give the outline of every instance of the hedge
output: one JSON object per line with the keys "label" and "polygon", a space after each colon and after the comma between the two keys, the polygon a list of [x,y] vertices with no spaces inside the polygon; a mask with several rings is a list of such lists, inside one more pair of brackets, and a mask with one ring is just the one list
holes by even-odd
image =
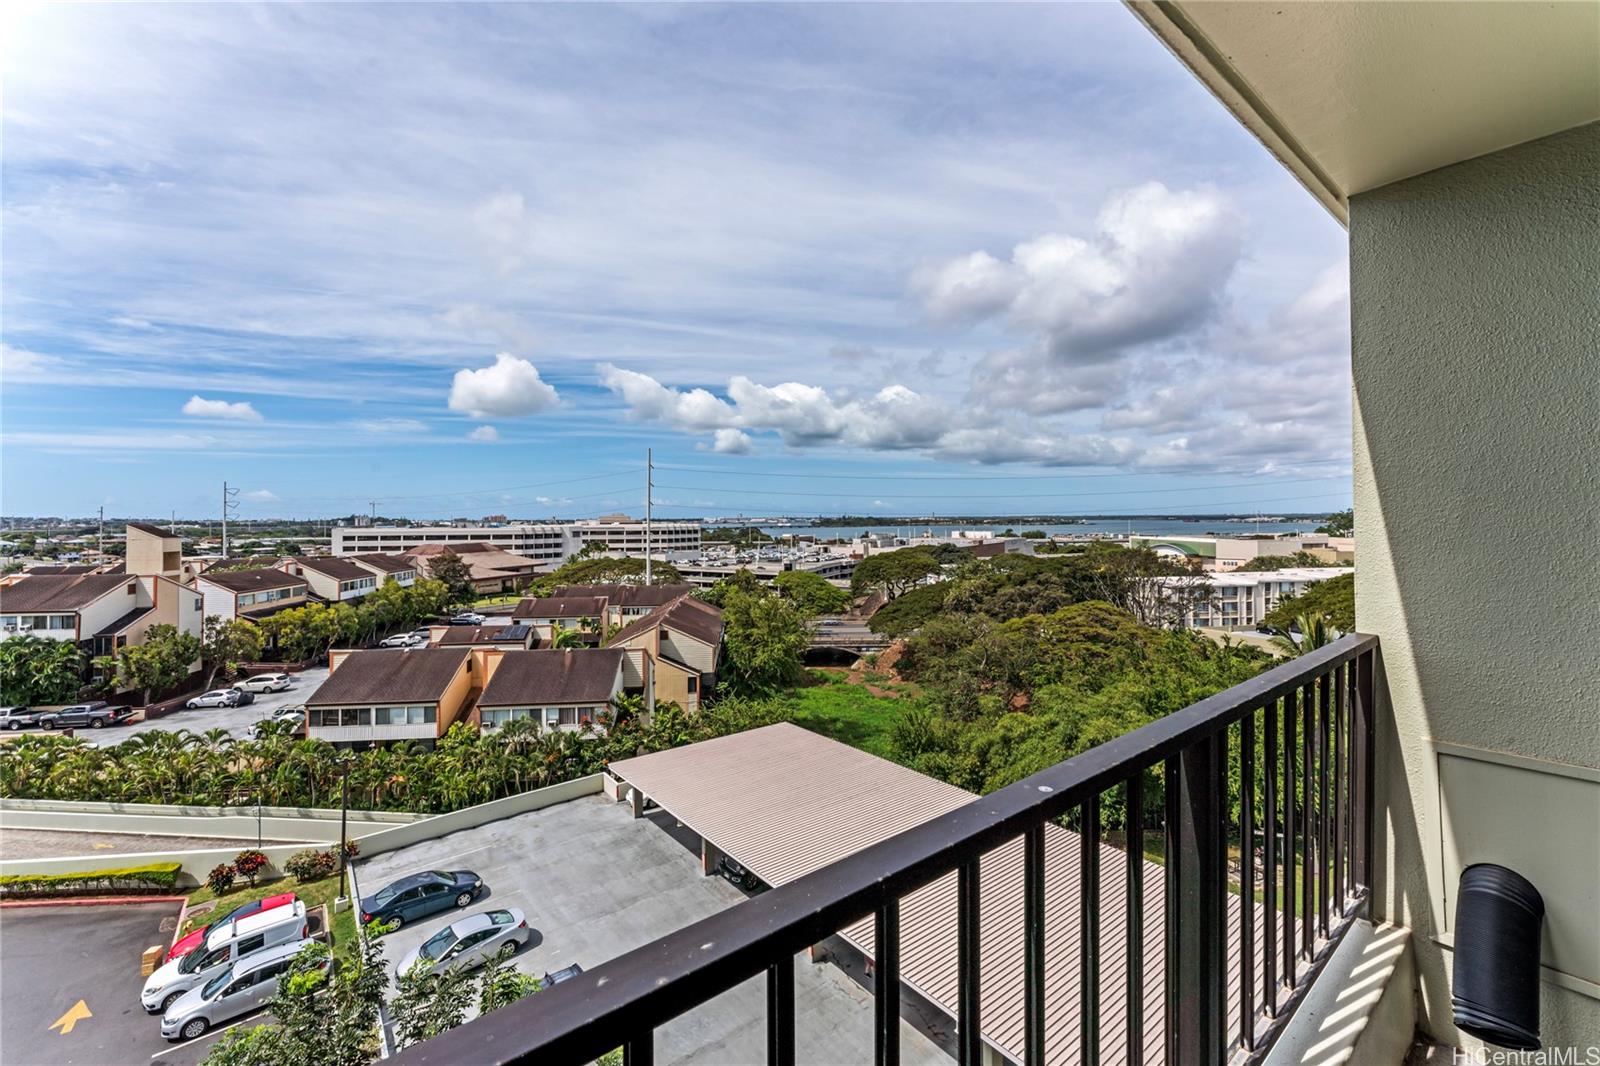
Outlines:
{"label": "hedge", "polygon": [[154,893],[175,888],[181,866],[180,862],[162,862],[133,867],[58,873],[0,875],[0,897],[40,897],[94,894],[109,891],[128,893]]}

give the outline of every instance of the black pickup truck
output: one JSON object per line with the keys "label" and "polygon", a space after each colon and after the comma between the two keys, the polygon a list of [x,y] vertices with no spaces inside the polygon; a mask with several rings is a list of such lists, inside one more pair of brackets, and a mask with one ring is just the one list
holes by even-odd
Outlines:
{"label": "black pickup truck", "polygon": [[87,727],[97,729],[107,726],[126,723],[134,713],[130,707],[123,705],[114,705],[104,701],[94,701],[67,706],[56,710],[40,712],[39,725],[44,729]]}

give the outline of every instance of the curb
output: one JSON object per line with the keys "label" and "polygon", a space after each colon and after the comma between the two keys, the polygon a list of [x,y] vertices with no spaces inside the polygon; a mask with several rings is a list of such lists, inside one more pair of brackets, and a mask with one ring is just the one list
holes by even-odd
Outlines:
{"label": "curb", "polygon": [[115,905],[149,903],[186,902],[187,896],[116,896],[112,897],[66,897],[56,898],[0,901],[0,908],[8,908]]}

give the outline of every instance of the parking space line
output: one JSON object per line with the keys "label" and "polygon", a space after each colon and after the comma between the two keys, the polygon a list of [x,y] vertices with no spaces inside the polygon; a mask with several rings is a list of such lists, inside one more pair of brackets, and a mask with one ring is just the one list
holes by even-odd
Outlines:
{"label": "parking space line", "polygon": [[155,1053],[151,1056],[151,1060],[155,1061],[166,1055],[179,1051],[192,1049],[201,1045],[204,1041],[212,1039],[235,1027],[248,1023],[265,1024],[259,1017],[250,1016],[218,1029],[211,1030],[205,1035],[196,1039],[177,1043],[170,1047]]}

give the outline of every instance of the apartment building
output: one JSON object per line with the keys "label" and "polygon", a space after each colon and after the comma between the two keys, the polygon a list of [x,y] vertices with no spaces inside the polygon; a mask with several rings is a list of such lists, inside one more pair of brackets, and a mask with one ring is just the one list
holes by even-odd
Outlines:
{"label": "apartment building", "polygon": [[1192,627],[1232,629],[1253,628],[1285,597],[1300,594],[1315,583],[1351,573],[1350,569],[1338,567],[1313,568],[1309,567],[1253,572],[1214,572],[1206,575],[1210,588],[1209,597],[1197,600],[1185,623]]}
{"label": "apartment building", "polygon": [[558,595],[549,597],[529,597],[521,601],[513,611],[513,618],[517,623],[529,626],[543,639],[549,640],[557,630],[577,630],[581,632],[599,632],[609,620],[609,601],[605,596],[587,595]]}
{"label": "apartment building", "polygon": [[277,568],[292,576],[304,579],[313,594],[328,602],[340,602],[357,600],[371,592],[379,585],[381,579],[373,569],[360,565],[356,561],[329,557],[298,556],[283,561]]}
{"label": "apartment building", "polygon": [[187,583],[193,579],[196,572],[192,561],[186,561],[182,554],[182,538],[175,533],[147,523],[131,522],[126,524],[124,570],[129,573],[145,575],[157,575],[176,581]]}
{"label": "apartment building", "polygon": [[379,584],[396,583],[403,587],[408,587],[415,583],[419,575],[416,561],[401,554],[390,555],[378,553],[372,553],[345,557],[351,562],[365,569],[379,577]]}
{"label": "apartment building", "polygon": [[201,598],[195,590],[160,575],[114,574],[41,574],[13,575],[0,590],[0,640],[24,634],[79,644],[88,656],[111,654],[123,646],[140,644],[152,625],[169,624],[197,636],[204,625]]}
{"label": "apartment building", "polygon": [[[389,526],[337,526],[332,531],[332,554],[339,556],[373,553],[398,553],[426,545],[459,546],[478,543],[548,564],[553,569],[594,542],[605,546],[606,550],[633,556],[645,555],[646,536],[645,523],[623,515],[609,515],[590,521],[560,523],[460,524],[397,527]],[[657,552],[699,549],[701,541],[701,525],[692,521],[652,522],[648,542]]]}
{"label": "apartment building", "polygon": [[626,652],[619,648],[536,650],[510,652],[500,656],[478,701],[480,728],[491,731],[515,720],[531,720],[547,730],[576,731],[599,722],[601,714],[610,710],[617,696],[624,692]]}
{"label": "apartment building", "polygon": [[455,722],[467,720],[473,708],[473,696],[482,683],[486,664],[468,647],[451,648],[422,648],[406,651],[366,650],[329,652],[329,677],[307,701],[307,736],[324,739],[340,747],[364,747],[401,741],[418,742],[431,747]]}
{"label": "apartment building", "polygon": [[272,567],[232,571],[203,573],[196,579],[195,587],[202,596],[205,616],[215,615],[226,620],[239,618],[256,619],[290,607],[302,606],[310,600],[311,592],[308,579]]}
{"label": "apartment building", "polygon": [[[693,591],[692,584],[640,585],[616,583],[604,584],[559,586],[550,597],[523,599],[513,611],[513,621],[540,626],[542,619],[546,630],[542,635],[548,637],[555,620],[551,610],[580,612],[599,608],[605,625],[610,627],[621,626],[643,617]],[[571,601],[560,608],[555,607],[555,601]],[[587,602],[595,600],[602,601],[598,605]]]}
{"label": "apartment building", "polygon": [[[1180,537],[1135,536],[1129,538],[1129,547],[1148,549],[1161,556],[1198,560],[1205,570],[1230,571],[1260,558],[1275,556],[1291,556],[1303,550],[1332,563],[1353,562],[1353,541],[1349,538],[1333,538],[1320,534],[1259,538],[1235,538],[1210,536]],[[1331,543],[1336,540],[1342,542],[1336,547]]]}
{"label": "apartment building", "polygon": [[651,690],[654,700],[672,700],[690,712],[697,710],[702,696],[714,687],[721,656],[724,629],[720,610],[685,593],[624,627],[606,642],[606,647],[631,649],[645,653],[655,674]]}
{"label": "apartment building", "polygon": [[479,542],[470,542],[457,545],[428,544],[409,549],[404,554],[422,573],[427,574],[432,560],[444,554],[455,554],[467,564],[474,589],[481,594],[493,594],[518,591],[526,587],[534,578],[548,569],[547,565],[536,559],[503,550],[493,545]]}

